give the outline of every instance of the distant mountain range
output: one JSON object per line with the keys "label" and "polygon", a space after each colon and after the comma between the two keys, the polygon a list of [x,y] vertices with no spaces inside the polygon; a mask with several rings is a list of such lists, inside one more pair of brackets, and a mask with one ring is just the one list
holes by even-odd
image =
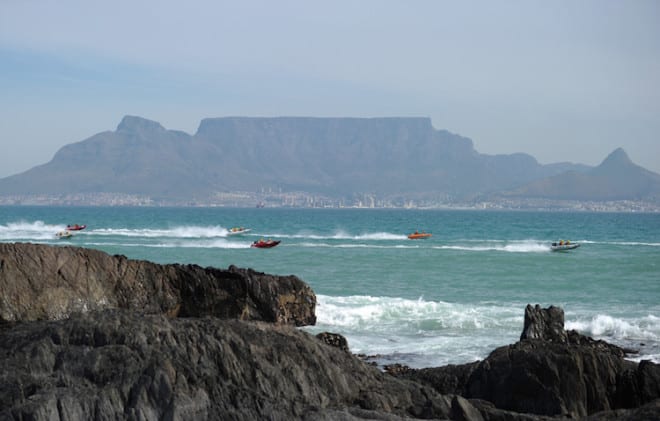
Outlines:
{"label": "distant mountain range", "polygon": [[58,151],[50,162],[33,168],[23,173],[0,179],[0,196],[63,194],[113,193],[141,195],[164,201],[191,200],[204,202],[223,193],[276,191],[281,192],[300,192],[332,198],[349,198],[357,194],[368,194],[391,201],[421,200],[450,202],[472,200],[479,197],[500,198],[543,198],[555,200],[639,200],[660,201],[660,176],[633,164],[622,149],[617,149],[598,167],[567,163],[542,165],[528,154],[487,155],[476,152],[471,140],[443,130],[434,129],[429,118],[308,118],[296,117],[262,118],[234,117],[203,119],[195,135],[166,129],[157,122],[133,116],[125,116],[115,131],[101,132],[85,140],[65,146]]}

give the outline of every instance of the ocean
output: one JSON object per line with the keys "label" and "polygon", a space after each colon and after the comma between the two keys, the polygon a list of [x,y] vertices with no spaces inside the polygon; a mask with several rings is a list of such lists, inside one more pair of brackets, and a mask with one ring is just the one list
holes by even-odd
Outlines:
{"label": "ocean", "polygon": [[[649,359],[660,363],[660,214],[616,213],[381,209],[186,208],[130,207],[14,207],[0,207],[0,241],[80,246],[160,263],[187,263],[224,268],[233,265],[279,275],[296,275],[309,284],[317,294],[317,326],[302,328],[312,333],[327,331],[344,334],[353,353],[373,355],[379,364],[399,363],[416,368],[465,363],[485,358],[496,347],[516,342],[522,330],[526,304],[557,305],[565,310],[566,328],[619,345],[640,350],[633,360]],[[579,248],[568,252],[551,252],[550,243],[561,239],[582,244]],[[56,233],[74,222],[88,226],[69,239],[57,239]],[[281,244],[271,249],[250,248],[251,242],[262,237],[281,240]],[[409,240],[407,234],[416,230],[433,233],[429,239]],[[250,228],[250,233],[229,237],[228,229],[235,226]]]}

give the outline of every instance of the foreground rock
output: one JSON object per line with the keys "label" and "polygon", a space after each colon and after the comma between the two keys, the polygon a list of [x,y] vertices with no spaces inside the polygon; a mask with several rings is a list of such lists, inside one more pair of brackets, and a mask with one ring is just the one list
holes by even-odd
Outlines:
{"label": "foreground rock", "polygon": [[161,265],[147,261],[133,260],[118,255],[112,256],[101,251],[76,247],[57,247],[45,245],[0,242],[0,322],[63,319],[76,312],[118,308],[148,313],[165,314],[169,316],[198,317],[210,315],[222,318],[238,318],[242,320],[257,320],[301,326],[315,324],[316,297],[310,287],[296,276],[275,276],[230,266],[228,270],[176,264]]}
{"label": "foreground rock", "polygon": [[124,419],[147,420],[229,419],[392,420],[415,418],[487,421],[527,421],[569,418],[651,420],[660,419],[660,366],[647,361],[638,364],[624,360],[624,349],[565,330],[563,309],[527,306],[523,333],[518,343],[496,349],[482,362],[421,370],[397,368],[395,378],[351,355],[345,337],[327,332],[314,337],[291,326],[314,323],[315,296],[309,287],[296,277],[279,277],[233,267],[224,270],[188,265],[160,265],[73,247],[55,247],[26,244],[0,244],[0,420],[33,420]]}
{"label": "foreground rock", "polygon": [[648,361],[638,364],[624,359],[625,353],[621,348],[580,335],[573,331],[563,332],[564,317],[562,309],[553,306],[547,309],[528,306],[525,313],[525,327],[519,343],[495,349],[484,361],[467,364],[417,370],[408,370],[402,373],[401,377],[422,382],[435,388],[438,392],[457,394],[469,399],[476,399],[491,402],[497,409],[521,413],[578,418],[609,410],[601,414],[602,418],[624,416],[625,411],[612,414],[612,410],[635,408],[648,405],[653,416],[645,419],[660,419],[660,411],[654,401],[660,398],[660,366]]}
{"label": "foreground rock", "polygon": [[212,318],[190,319],[171,319],[161,316],[115,310],[75,315],[68,320],[22,323],[0,332],[0,419],[31,420],[133,419],[147,420],[247,419],[398,419],[405,417],[452,419],[475,419],[468,414],[478,412],[469,402],[457,396],[443,396],[427,386],[389,376],[340,349],[289,326]]}

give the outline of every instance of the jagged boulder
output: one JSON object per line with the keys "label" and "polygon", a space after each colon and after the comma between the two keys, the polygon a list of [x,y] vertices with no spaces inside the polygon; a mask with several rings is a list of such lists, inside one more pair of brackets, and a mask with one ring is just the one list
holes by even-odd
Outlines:
{"label": "jagged boulder", "polygon": [[169,316],[198,317],[209,315],[224,318],[238,318],[244,320],[257,320],[301,326],[315,324],[316,295],[307,284],[295,276],[276,276],[231,266],[226,270],[189,265],[172,264],[162,265],[146,261],[134,260],[118,255],[113,256],[98,250],[67,246],[63,247],[21,243],[0,243],[0,322],[63,319],[74,313],[111,308],[118,308],[148,313],[161,313]]}
{"label": "jagged boulder", "polygon": [[446,419],[475,419],[468,415],[477,411],[466,400],[452,396],[442,396],[429,387],[390,376],[354,356],[290,326],[212,318],[168,318],[162,315],[142,315],[120,309],[73,315],[66,320],[19,323],[11,327],[0,327],[0,419],[32,420],[67,419],[137,419],[145,420],[260,419],[400,419],[411,417]]}
{"label": "jagged boulder", "polygon": [[546,309],[541,308],[538,304],[533,307],[529,304],[525,307],[524,326],[520,339],[521,341],[527,339],[538,339],[551,342],[565,343],[567,340],[567,335],[564,326],[564,312],[561,307],[551,306]]}

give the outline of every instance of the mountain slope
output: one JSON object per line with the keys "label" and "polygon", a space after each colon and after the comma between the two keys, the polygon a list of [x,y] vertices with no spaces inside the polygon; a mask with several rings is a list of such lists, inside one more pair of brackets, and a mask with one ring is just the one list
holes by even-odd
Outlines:
{"label": "mountain slope", "polygon": [[184,133],[165,130],[160,124],[133,117],[125,117],[115,132],[103,132],[81,142],[67,145],[60,149],[49,163],[34,168],[23,173],[0,180],[0,191],[13,194],[82,193],[96,192],[149,193],[158,196],[168,196],[180,189],[185,189],[189,182],[187,178],[191,163],[187,156],[187,147],[190,143],[191,137]]}
{"label": "mountain slope", "polygon": [[65,146],[48,163],[0,180],[0,195],[11,195],[107,192],[141,194],[156,198],[193,199],[207,198],[219,192],[257,192],[267,188],[277,191],[298,191],[335,197],[346,197],[356,193],[372,193],[382,197],[466,199],[481,194],[513,189],[530,182],[558,174],[564,170],[584,171],[584,166],[570,164],[541,165],[528,154],[484,155],[475,151],[471,140],[443,130],[434,129],[429,118],[312,118],[294,117],[262,118],[232,117],[203,119],[195,135],[165,129],[157,122],[126,115],[115,131],[102,132],[83,141]]}
{"label": "mountain slope", "polygon": [[614,151],[598,166],[584,173],[570,171],[551,177],[533,182],[506,194],[510,197],[519,197],[570,200],[590,200],[595,201],[618,200],[647,200],[658,201],[660,197],[660,175],[647,170],[633,163],[623,149],[619,148]]}

